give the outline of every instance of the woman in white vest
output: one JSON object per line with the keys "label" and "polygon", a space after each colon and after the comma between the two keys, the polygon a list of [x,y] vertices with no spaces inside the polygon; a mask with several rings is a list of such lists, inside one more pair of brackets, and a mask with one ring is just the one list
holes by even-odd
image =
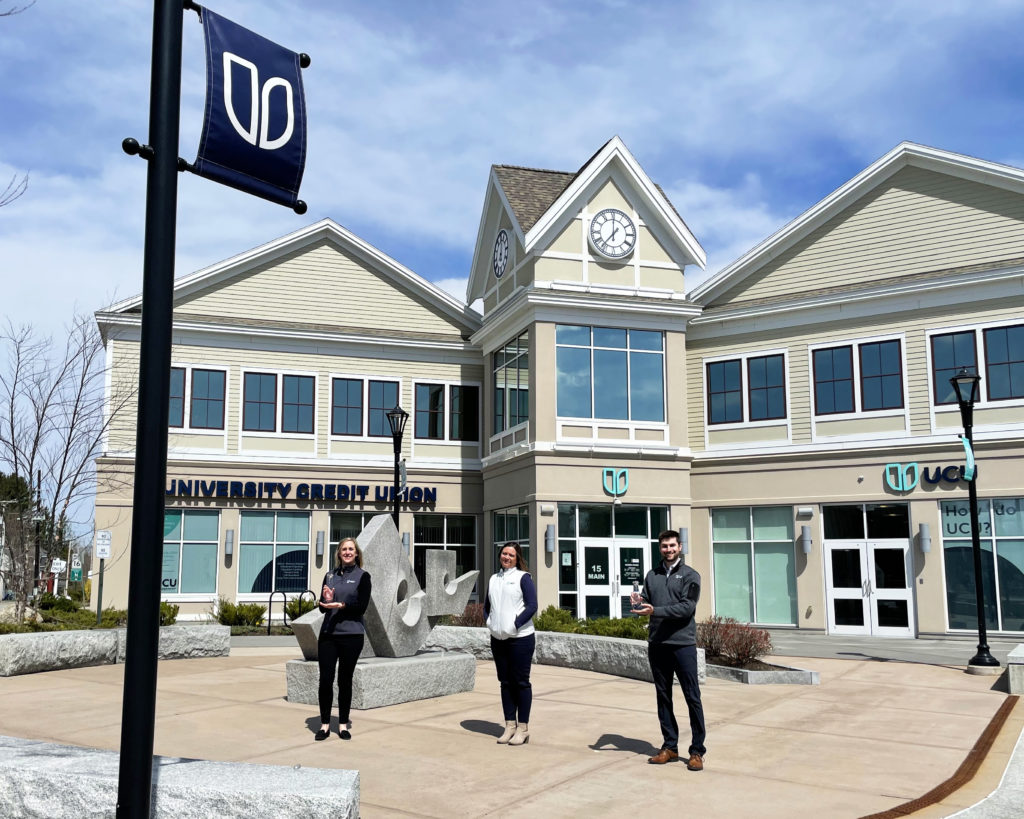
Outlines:
{"label": "woman in white vest", "polygon": [[529,741],[529,722],[532,699],[530,672],[535,646],[534,626],[532,619],[537,610],[536,589],[518,543],[504,544],[499,555],[500,569],[490,579],[484,609],[487,625],[491,633],[491,647],[499,681],[505,722],[505,731],[497,741],[499,744],[522,745]]}

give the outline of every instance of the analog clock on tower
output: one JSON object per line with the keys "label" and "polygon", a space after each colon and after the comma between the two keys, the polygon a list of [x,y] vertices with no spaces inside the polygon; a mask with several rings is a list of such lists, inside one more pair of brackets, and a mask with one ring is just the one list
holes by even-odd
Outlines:
{"label": "analog clock on tower", "polygon": [[633,220],[621,210],[610,208],[599,211],[591,220],[589,232],[589,243],[595,251],[606,258],[618,260],[630,254],[635,247],[637,234]]}

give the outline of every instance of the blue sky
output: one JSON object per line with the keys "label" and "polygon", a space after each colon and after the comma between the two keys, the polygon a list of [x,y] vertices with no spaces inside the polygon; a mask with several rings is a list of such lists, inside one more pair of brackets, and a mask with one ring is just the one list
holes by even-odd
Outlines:
{"label": "blue sky", "polygon": [[[599,2],[487,2],[294,0],[212,0],[210,8],[313,59],[304,76],[311,131],[302,196],[311,206],[306,216],[187,174],[180,176],[176,274],[182,276],[328,216],[425,277],[463,297],[490,164],[503,163],[573,171],[612,135],[619,134],[655,182],[661,184],[708,253],[708,273],[720,269],[905,139],[1016,166],[1024,165],[1019,32],[1024,29],[1024,5],[1014,2]],[[2,316],[56,335],[76,311],[88,313],[140,291],[146,163],[121,153],[122,138],[147,139],[152,2],[39,0],[24,12],[0,21],[0,191],[14,175],[30,172],[28,193],[0,211],[0,279],[3,283]],[[186,14],[180,155],[194,159],[205,92],[202,28],[192,12]],[[703,277],[687,272],[690,288]]]}

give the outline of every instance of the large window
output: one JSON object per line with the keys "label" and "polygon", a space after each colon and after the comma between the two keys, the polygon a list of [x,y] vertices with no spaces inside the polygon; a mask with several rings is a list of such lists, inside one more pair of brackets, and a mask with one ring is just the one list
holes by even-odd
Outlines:
{"label": "large window", "polygon": [[192,374],[189,426],[193,428],[204,429],[224,429],[225,373],[219,370],[193,369]]}
{"label": "large window", "polygon": [[741,622],[782,625],[795,625],[797,621],[797,606],[793,530],[793,509],[788,507],[749,507],[712,509],[712,526],[715,614],[725,617],[732,617]]}
{"label": "large window", "polygon": [[253,373],[245,373],[243,385],[243,431],[276,431],[276,408],[277,378],[275,374]]}
{"label": "large window", "polygon": [[977,360],[975,334],[974,330],[934,335],[931,338],[932,368],[934,399],[936,405],[956,403],[956,394],[950,382],[951,377],[964,368],[973,373],[977,373]]}
{"label": "large window", "polygon": [[1024,398],[1024,324],[1018,326],[990,328],[983,331],[986,362],[986,392],[989,400],[999,400]]}
{"label": "large window", "polygon": [[[979,501],[979,524],[986,625],[989,630],[1024,632],[1024,497]],[[948,621],[950,629],[976,631],[978,626],[974,566],[968,501],[941,501],[941,513]]]}
{"label": "large window", "polygon": [[500,349],[493,353],[494,407],[493,432],[497,434],[527,421],[529,417],[529,332],[524,332]]}
{"label": "large window", "polygon": [[416,439],[447,440],[455,441],[478,441],[479,391],[477,386],[433,384],[417,384],[415,388],[415,435]]}
{"label": "large window", "polygon": [[816,349],[812,351],[815,415],[822,415],[902,409],[904,404],[902,349],[900,339],[887,339],[879,341]]}
{"label": "large window", "polygon": [[241,511],[240,516],[238,587],[239,594],[268,594],[272,591],[295,593],[308,589],[308,573],[310,521],[308,512]]}
{"label": "large window", "polygon": [[413,560],[414,570],[422,588],[426,589],[426,553],[428,549],[437,549],[456,552],[456,572],[450,581],[463,574],[478,569],[476,527],[476,516],[470,515],[415,514],[413,528],[414,551]]}
{"label": "large window", "polygon": [[164,528],[161,593],[165,595],[174,594],[215,594],[217,590],[217,557],[219,537],[219,512],[207,510],[167,510],[164,514]]}
{"label": "large window", "polygon": [[170,427],[184,427],[185,388],[185,368],[171,368],[170,373],[169,418],[168,423]]}
{"label": "large window", "polygon": [[785,356],[781,353],[718,361],[706,362],[707,414],[709,424],[739,423],[745,421],[760,421],[786,419],[786,401]]}
{"label": "large window", "polygon": [[499,568],[498,556],[502,547],[509,542],[519,542],[525,560],[530,564],[530,533],[529,510],[527,506],[509,508],[492,512],[492,530],[494,545],[494,566]]}
{"label": "large window", "polygon": [[556,325],[557,414],[562,417],[664,422],[665,418],[664,393],[664,341],[662,332],[654,331],[568,325]]}
{"label": "large window", "polygon": [[282,421],[281,428],[283,433],[295,433],[312,434],[314,427],[314,402],[315,382],[313,376],[284,375],[282,387]]}
{"label": "large window", "polygon": [[399,402],[399,382],[371,380],[368,386],[368,435],[376,437],[391,437],[391,431],[387,416],[387,412],[396,407]]}
{"label": "large window", "polygon": [[334,378],[332,384],[332,414],[331,429],[332,435],[363,436],[363,383],[362,379]]}

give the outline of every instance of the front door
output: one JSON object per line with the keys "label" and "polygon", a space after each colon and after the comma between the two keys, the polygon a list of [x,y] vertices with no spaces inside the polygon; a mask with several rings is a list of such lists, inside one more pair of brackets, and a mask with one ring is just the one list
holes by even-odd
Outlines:
{"label": "front door", "polygon": [[650,568],[650,549],[646,540],[601,538],[579,538],[579,549],[581,554],[578,583],[583,592],[581,617],[589,619],[600,617],[618,618],[630,614],[630,596],[634,582],[642,586],[645,575]]}
{"label": "front door", "polygon": [[910,541],[901,539],[881,539],[868,541],[836,540],[825,541],[826,563],[826,591],[829,633],[913,637]]}

